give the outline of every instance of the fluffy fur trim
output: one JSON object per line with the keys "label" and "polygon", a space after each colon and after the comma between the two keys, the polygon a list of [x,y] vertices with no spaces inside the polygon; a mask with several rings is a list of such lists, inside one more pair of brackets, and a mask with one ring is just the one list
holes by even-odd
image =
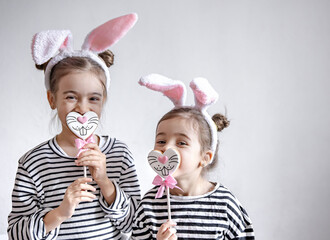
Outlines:
{"label": "fluffy fur trim", "polygon": [[98,57],[98,54],[108,49],[122,38],[134,25],[138,19],[137,14],[133,13],[131,14],[125,15],[111,20],[92,30],[86,37],[81,50],[74,51],[72,47],[72,36],[70,30],[48,30],[35,34],[33,38],[31,47],[33,60],[39,65],[43,64],[50,60],[50,61],[47,65],[45,72],[45,85],[48,91],[50,86],[49,82],[51,70],[57,63],[66,58],[71,57],[86,57],[95,61],[104,70],[107,80],[106,85],[108,89],[110,85],[110,77],[108,69],[106,65],[102,59]]}

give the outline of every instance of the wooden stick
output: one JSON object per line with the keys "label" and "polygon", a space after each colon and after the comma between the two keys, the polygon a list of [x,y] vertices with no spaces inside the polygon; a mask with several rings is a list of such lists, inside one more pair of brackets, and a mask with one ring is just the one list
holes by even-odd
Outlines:
{"label": "wooden stick", "polygon": [[84,174],[85,179],[87,176],[87,170],[86,166],[83,166]]}
{"label": "wooden stick", "polygon": [[[87,176],[87,170],[86,166],[83,166],[84,174],[85,179]],[[84,191],[87,192],[87,190]],[[87,182],[86,184],[88,184]]]}
{"label": "wooden stick", "polygon": [[167,195],[167,199],[168,213],[168,220],[171,221],[171,211],[170,200],[170,196],[169,187],[166,187]]}

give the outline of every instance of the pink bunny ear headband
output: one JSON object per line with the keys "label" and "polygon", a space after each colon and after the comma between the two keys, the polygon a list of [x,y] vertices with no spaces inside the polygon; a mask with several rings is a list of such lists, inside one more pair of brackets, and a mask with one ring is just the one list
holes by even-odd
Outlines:
{"label": "pink bunny ear headband", "polygon": [[62,60],[69,57],[86,57],[95,61],[104,70],[106,77],[106,85],[108,90],[110,84],[110,77],[108,69],[105,63],[97,54],[103,52],[116,43],[120,39],[133,27],[137,20],[137,14],[133,13],[116,18],[109,21],[91,31],[86,37],[84,42],[80,50],[73,50],[72,43],[72,33],[68,30],[49,30],[40,32],[34,35],[32,42],[32,57],[36,64],[40,65],[49,61],[45,71],[45,85],[48,91],[50,87],[50,74],[53,67]]}
{"label": "pink bunny ear headband", "polygon": [[[205,78],[195,78],[191,81],[190,86],[193,91],[195,98],[195,104],[194,108],[200,111],[204,116],[211,130],[212,140],[211,149],[213,153],[210,163],[213,161],[213,157],[215,154],[217,143],[217,128],[210,115],[206,111],[208,107],[216,102],[218,98],[218,93],[216,92]],[[171,100],[174,104],[175,108],[184,106],[186,98],[186,88],[183,82],[177,80],[173,80],[161,75],[157,74],[151,74],[141,78],[139,81],[139,84],[148,88],[155,91],[161,92]]]}

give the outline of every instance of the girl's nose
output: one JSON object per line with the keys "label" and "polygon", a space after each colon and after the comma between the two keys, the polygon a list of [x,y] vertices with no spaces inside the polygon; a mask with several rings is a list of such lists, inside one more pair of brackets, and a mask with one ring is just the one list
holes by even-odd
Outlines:
{"label": "girl's nose", "polygon": [[83,101],[79,101],[76,106],[75,109],[75,111],[81,114],[82,115],[89,111],[90,111],[89,107],[87,103]]}
{"label": "girl's nose", "polygon": [[163,154],[167,149],[172,148],[174,148],[169,144],[167,144],[163,146],[161,151],[162,151]]}

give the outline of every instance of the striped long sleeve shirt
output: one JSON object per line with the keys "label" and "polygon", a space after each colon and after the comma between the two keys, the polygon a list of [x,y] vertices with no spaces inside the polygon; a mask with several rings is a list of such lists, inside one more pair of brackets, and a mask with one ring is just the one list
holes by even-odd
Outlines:
{"label": "striped long sleeve shirt", "polygon": [[[245,210],[234,195],[225,187],[218,183],[214,190],[201,196],[171,196],[171,213],[172,221],[177,223],[176,227],[178,239],[216,239],[221,240],[225,239],[246,240],[250,240],[254,239],[254,233],[251,221]],[[160,226],[168,219],[167,202],[167,197],[165,193],[162,198],[154,199],[159,187],[153,187],[144,197],[140,203],[134,218],[133,227],[132,239],[155,239]]]}
{"label": "striped long sleeve shirt", "polygon": [[[66,190],[70,184],[74,182],[77,178],[83,177],[83,167],[75,165],[74,158],[67,156],[59,146],[54,138],[39,145],[25,154],[19,161],[12,197],[12,210],[8,217],[8,238],[17,240],[38,239],[120,239],[121,232],[130,232],[133,217],[140,199],[140,188],[133,159],[131,154],[126,145],[117,139],[104,136],[101,137],[103,144],[100,143],[100,149],[106,156],[106,165],[108,177],[114,183],[116,190],[116,198],[113,203],[109,206],[102,195],[99,187],[94,181],[90,184],[97,189],[94,193],[98,197],[92,202],[82,202],[78,204],[72,217],[64,222],[50,233],[46,234],[43,219],[46,214],[53,209],[59,206],[63,199]],[[88,177],[92,177],[87,170]]]}

